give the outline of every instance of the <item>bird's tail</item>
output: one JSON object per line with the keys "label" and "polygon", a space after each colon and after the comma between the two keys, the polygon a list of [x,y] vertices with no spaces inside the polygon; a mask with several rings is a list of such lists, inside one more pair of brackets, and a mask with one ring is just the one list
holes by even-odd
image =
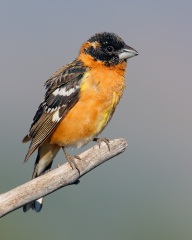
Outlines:
{"label": "bird's tail", "polygon": [[[53,145],[51,144],[47,141],[46,140],[38,150],[38,154],[36,160],[33,173],[32,175],[32,179],[44,174],[48,171],[50,171],[52,163],[54,158],[58,152],[60,148],[58,145]],[[23,207],[23,211],[26,212],[30,209],[32,209],[38,212],[41,210],[43,203],[43,198],[42,198],[35,200],[35,201],[28,204]]]}

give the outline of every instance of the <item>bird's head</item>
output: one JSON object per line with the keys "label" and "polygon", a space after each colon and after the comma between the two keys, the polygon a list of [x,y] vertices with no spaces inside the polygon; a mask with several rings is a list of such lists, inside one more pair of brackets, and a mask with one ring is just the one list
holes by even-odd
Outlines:
{"label": "bird's head", "polygon": [[127,60],[127,59],[138,55],[138,52],[134,49],[125,44],[125,43],[120,37],[113,33],[110,33],[105,32],[101,33],[98,33],[93,36],[86,42],[82,45],[81,52],[82,52],[89,55],[95,60],[103,62],[105,65],[109,66],[113,66],[123,62]]}

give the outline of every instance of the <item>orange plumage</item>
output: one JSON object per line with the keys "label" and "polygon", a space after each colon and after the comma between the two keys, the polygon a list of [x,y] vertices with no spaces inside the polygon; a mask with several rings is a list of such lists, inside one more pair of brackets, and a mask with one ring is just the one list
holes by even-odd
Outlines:
{"label": "orange plumage", "polygon": [[[31,141],[28,152],[25,158],[25,162],[35,150],[38,149],[38,153],[32,177],[33,178],[40,176],[50,169],[54,158],[62,146],[67,159],[71,163],[72,157],[67,154],[64,148],[69,146],[80,147],[92,140],[104,129],[110,120],[121,97],[125,86],[125,80],[126,60],[131,57],[138,55],[137,51],[125,44],[121,38],[114,34],[104,32],[95,35],[82,45],[78,57],[71,63],[61,68],[57,71],[47,80],[46,85],[47,90],[44,101],[40,105],[36,113],[28,135],[24,138],[23,142]],[[31,208],[40,211],[42,206],[42,198],[24,206],[24,212]]]}

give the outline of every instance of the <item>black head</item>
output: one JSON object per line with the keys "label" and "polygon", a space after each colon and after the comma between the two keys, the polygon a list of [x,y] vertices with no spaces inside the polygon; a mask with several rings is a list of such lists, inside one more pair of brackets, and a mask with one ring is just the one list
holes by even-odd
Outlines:
{"label": "black head", "polygon": [[89,47],[85,49],[85,53],[87,53],[92,56],[95,60],[98,60],[104,62],[104,64],[108,66],[112,66],[127,60],[125,59],[138,55],[138,52],[132,48],[126,45],[124,41],[118,36],[116,34],[112,33],[102,32],[104,33],[98,33],[91,37],[88,41],[91,45]]}

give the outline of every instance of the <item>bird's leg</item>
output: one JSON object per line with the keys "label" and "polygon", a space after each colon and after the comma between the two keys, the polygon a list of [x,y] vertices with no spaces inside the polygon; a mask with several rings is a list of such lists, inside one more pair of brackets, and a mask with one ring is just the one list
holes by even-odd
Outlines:
{"label": "bird's leg", "polygon": [[97,137],[92,140],[98,143],[100,149],[101,143],[101,142],[105,142],[107,146],[109,151],[110,151],[110,147],[109,142],[110,140],[107,138],[106,137],[102,138],[97,138]]}
{"label": "bird's leg", "polygon": [[78,156],[72,157],[74,156],[69,155],[66,151],[64,147],[62,147],[64,154],[67,160],[72,168],[73,170],[74,168],[75,167],[79,174],[80,176],[80,171],[76,163],[75,164],[75,159],[76,157],[79,161],[80,160],[82,159]]}

